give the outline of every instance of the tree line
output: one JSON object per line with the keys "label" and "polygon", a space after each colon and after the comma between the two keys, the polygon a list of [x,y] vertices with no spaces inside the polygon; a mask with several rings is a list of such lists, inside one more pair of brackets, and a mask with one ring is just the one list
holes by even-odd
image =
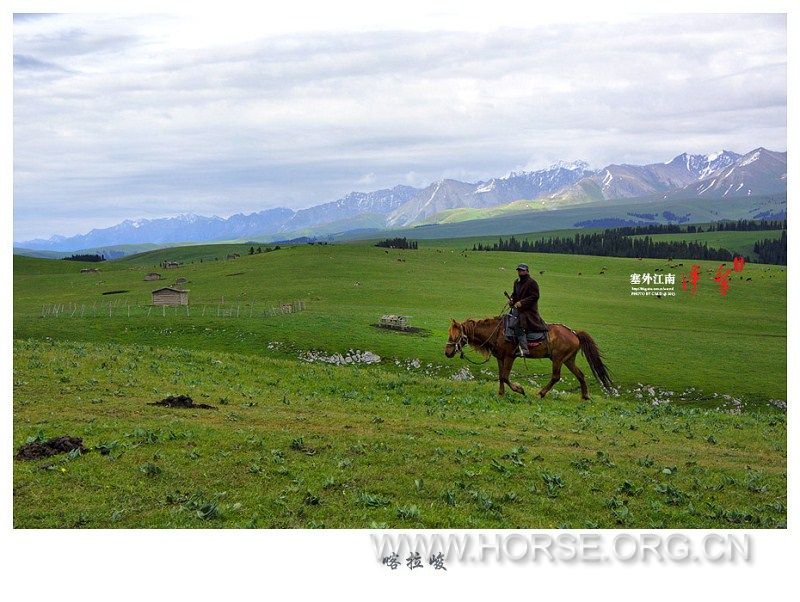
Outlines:
{"label": "tree line", "polygon": [[683,226],[676,224],[659,224],[632,226],[622,226],[612,229],[626,236],[657,234],[696,233],[719,231],[744,231],[767,230],[783,230],[787,228],[787,220],[729,220],[712,223],[705,226],[701,225],[691,225]]}
{"label": "tree line", "polygon": [[[650,236],[643,233],[640,228],[651,228],[651,226],[608,229],[598,233],[577,233],[570,237],[560,236],[531,241],[527,239],[520,240],[513,236],[507,239],[501,238],[493,244],[475,243],[472,251],[501,251],[542,253],[581,254],[585,255],[627,257],[637,257],[729,261],[739,254],[724,248],[709,247],[707,243],[695,241],[654,241]],[[783,230],[780,237],[776,239],[763,239],[754,244],[754,256],[744,255],[747,262],[787,265],[787,230]],[[652,233],[693,233],[701,230],[660,230]],[[762,227],[769,223],[763,220],[756,229],[774,229],[770,227]],[[747,225],[742,221],[738,224],[748,229]],[[665,225],[664,228],[677,228],[678,226]]]}
{"label": "tree line", "polygon": [[101,262],[106,260],[105,256],[100,254],[74,254],[70,256],[61,258],[64,260],[74,261],[91,262]]}
{"label": "tree line", "polygon": [[254,246],[250,246],[249,251],[249,255],[259,254],[263,252],[269,252],[277,250],[280,250],[280,246],[275,246],[274,248],[266,247],[262,248],[260,245],[255,249]]}
{"label": "tree line", "polygon": [[781,265],[787,265],[787,231],[783,230],[779,239],[766,239],[759,241],[754,244],[754,251],[759,257],[762,263],[776,264]]}
{"label": "tree line", "polygon": [[384,239],[375,244],[376,247],[388,248],[409,249],[415,250],[419,247],[417,241],[410,241],[405,238],[407,237],[397,237],[399,238]]}
{"label": "tree line", "polygon": [[513,236],[506,240],[500,238],[498,242],[490,245],[479,243],[473,246],[473,251],[500,251],[577,254],[601,256],[658,258],[671,259],[676,258],[689,259],[730,261],[736,254],[724,248],[709,248],[707,244],[694,241],[654,241],[648,235],[641,238],[634,238],[622,234],[614,230],[604,230],[603,232],[588,234],[576,234],[572,237],[555,237],[533,241],[517,239]]}

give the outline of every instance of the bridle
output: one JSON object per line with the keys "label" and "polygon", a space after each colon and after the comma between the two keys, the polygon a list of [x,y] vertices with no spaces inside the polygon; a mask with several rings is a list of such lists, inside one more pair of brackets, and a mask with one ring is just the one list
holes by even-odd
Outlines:
{"label": "bridle", "polygon": [[[459,325],[459,335],[458,339],[454,341],[448,340],[446,347],[453,346],[454,348],[454,355],[459,352],[461,360],[462,358],[473,364],[480,365],[487,363],[491,359],[491,355],[487,356],[485,360],[478,362],[472,360],[464,354],[464,349],[470,340],[464,331],[463,326]],[[496,334],[502,324],[502,320],[500,320],[491,335],[477,348],[480,349],[486,346]]]}
{"label": "bridle", "polygon": [[454,356],[456,353],[460,353],[461,358],[465,358],[463,350],[468,343],[468,336],[464,333],[463,328],[459,325],[459,336],[457,340],[453,341],[448,339],[447,347],[454,346]]}

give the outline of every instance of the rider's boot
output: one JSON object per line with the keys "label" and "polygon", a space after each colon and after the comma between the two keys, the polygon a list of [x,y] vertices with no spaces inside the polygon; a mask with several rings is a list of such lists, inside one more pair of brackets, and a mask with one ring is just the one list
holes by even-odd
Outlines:
{"label": "rider's boot", "polygon": [[518,338],[518,348],[515,354],[520,357],[525,357],[529,355],[527,345],[527,338],[524,332]]}

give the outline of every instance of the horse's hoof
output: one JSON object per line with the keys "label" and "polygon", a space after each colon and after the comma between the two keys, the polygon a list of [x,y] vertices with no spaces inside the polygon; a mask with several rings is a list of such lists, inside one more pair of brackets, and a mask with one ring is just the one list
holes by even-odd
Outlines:
{"label": "horse's hoof", "polygon": [[541,397],[539,398],[544,398],[547,392],[543,391],[539,391],[538,394]]}
{"label": "horse's hoof", "polygon": [[589,401],[591,399],[590,396],[586,395],[587,396],[582,396],[582,400],[587,401]]}

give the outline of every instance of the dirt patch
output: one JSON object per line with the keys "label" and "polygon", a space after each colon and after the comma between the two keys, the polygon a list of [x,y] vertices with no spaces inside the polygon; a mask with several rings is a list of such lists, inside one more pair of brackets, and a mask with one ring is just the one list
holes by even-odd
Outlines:
{"label": "dirt patch", "polygon": [[77,449],[81,453],[85,453],[89,450],[83,446],[81,438],[66,436],[62,436],[43,441],[34,441],[23,445],[19,448],[15,458],[18,460],[35,460],[49,457],[60,454],[69,453]]}
{"label": "dirt patch", "polygon": [[196,409],[217,409],[217,408],[208,404],[201,403],[196,405],[191,398],[185,395],[179,395],[177,396],[169,396],[157,402],[150,403],[149,405],[175,408]]}
{"label": "dirt patch", "polygon": [[420,336],[427,337],[431,335],[431,331],[430,330],[414,327],[408,327],[404,329],[388,327],[375,323],[377,324],[369,324],[373,327],[378,329],[382,331],[393,332],[403,334],[414,334]]}

